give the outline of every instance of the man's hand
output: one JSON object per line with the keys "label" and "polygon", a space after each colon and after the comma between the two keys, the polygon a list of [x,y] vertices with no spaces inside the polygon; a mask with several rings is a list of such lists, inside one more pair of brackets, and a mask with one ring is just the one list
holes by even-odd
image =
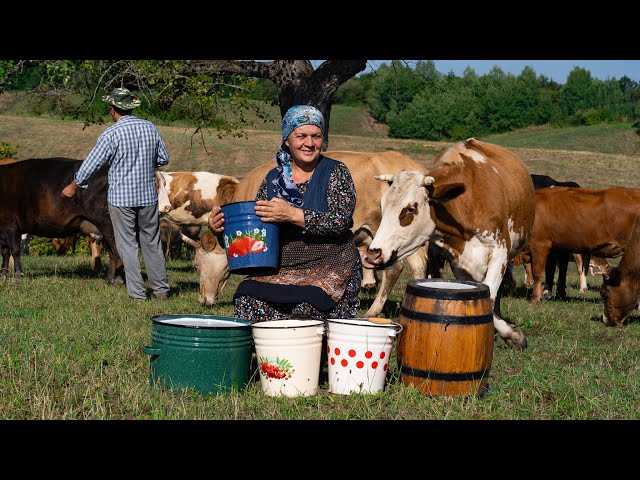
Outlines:
{"label": "man's hand", "polygon": [[65,197],[70,198],[74,196],[78,187],[78,186],[75,180],[72,181],[72,182],[65,187],[62,191],[62,196]]}

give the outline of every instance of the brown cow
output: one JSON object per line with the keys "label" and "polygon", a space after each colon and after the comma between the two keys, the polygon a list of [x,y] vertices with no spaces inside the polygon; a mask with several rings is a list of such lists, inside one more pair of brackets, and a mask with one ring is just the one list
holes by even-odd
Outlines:
{"label": "brown cow", "polygon": [[[637,199],[630,208],[624,212],[629,214],[628,235],[623,256],[617,267],[610,266],[604,274],[600,294],[604,304],[602,320],[605,325],[621,327],[632,311],[638,308],[640,297],[640,226],[638,204]],[[631,220],[633,207],[635,207],[635,219]]]}
{"label": "brown cow", "polygon": [[411,254],[428,241],[432,241],[444,251],[456,278],[484,283],[489,287],[493,308],[493,323],[498,334],[511,346],[521,349],[527,346],[526,337],[522,331],[506,322],[500,315],[501,284],[506,272],[512,268],[510,261],[525,245],[531,233],[535,212],[535,200],[533,184],[527,166],[508,149],[471,138],[447,149],[436,156],[433,169],[427,174],[416,171],[402,171],[395,174],[381,175],[376,178],[391,183],[381,200],[382,216],[379,228],[368,249],[366,260],[376,266],[392,265]]}
{"label": "brown cow", "polygon": [[531,303],[536,304],[542,299],[542,278],[548,253],[552,250],[587,254],[598,257],[613,258],[623,255],[635,227],[640,207],[640,189],[618,187],[606,189],[555,187],[550,189],[541,189],[536,191],[536,214],[533,231],[526,248],[531,256],[534,282]]}
{"label": "brown cow", "polygon": [[[427,169],[403,154],[391,151],[376,153],[371,153],[344,151],[328,151],[325,155],[345,163],[351,172],[356,188],[357,199],[354,214],[354,240],[363,255],[378,227],[381,215],[379,199],[388,186],[383,183],[374,181],[374,176],[383,172],[411,168],[426,172]],[[196,249],[194,263],[200,274],[200,291],[199,300],[204,305],[214,305],[229,277],[227,261],[224,249],[210,231],[206,231],[201,238],[200,243],[190,242]],[[236,201],[253,200],[266,173],[276,165],[273,161],[251,170],[239,183],[229,182],[220,182],[215,203],[219,205]],[[403,269],[401,262],[382,272],[381,284],[374,301],[365,316],[379,316],[392,289]],[[427,249],[423,246],[407,259],[414,278],[426,278]],[[374,270],[364,268],[363,288],[375,285]],[[183,237],[184,242],[190,241]]]}

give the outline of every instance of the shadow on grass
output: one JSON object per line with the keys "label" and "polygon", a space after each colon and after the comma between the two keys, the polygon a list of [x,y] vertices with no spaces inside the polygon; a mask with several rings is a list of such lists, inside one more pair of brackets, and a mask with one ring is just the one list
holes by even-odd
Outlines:
{"label": "shadow on grass", "polygon": [[[623,327],[630,325],[636,324],[640,324],[640,315],[636,314],[636,315],[630,315],[623,323]],[[604,328],[617,328],[615,327],[611,327],[604,325],[603,321],[602,320],[602,314],[598,315],[594,315],[590,317],[590,320],[596,322],[602,323]],[[636,313],[639,311],[635,310]]]}
{"label": "shadow on grass", "polygon": [[176,282],[176,286],[178,290],[183,291],[191,291],[195,290],[198,291],[200,287],[199,283],[198,282],[190,281],[184,281],[180,280]]}

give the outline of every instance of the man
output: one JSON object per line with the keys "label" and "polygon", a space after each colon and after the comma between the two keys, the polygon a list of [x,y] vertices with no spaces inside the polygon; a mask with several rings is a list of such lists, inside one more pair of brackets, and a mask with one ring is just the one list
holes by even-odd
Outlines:
{"label": "man", "polygon": [[149,121],[140,119],[131,113],[132,109],[140,106],[141,102],[133,97],[130,91],[124,88],[115,88],[110,94],[101,98],[110,105],[110,113],[115,123],[101,134],[94,147],[81,165],[72,182],[63,189],[62,195],[69,198],[74,196],[78,187],[87,188],[89,179],[104,165],[109,165],[108,178],[108,207],[115,234],[116,245],[124,264],[127,289],[130,297],[136,301],[143,301],[147,298],[137,249],[142,250],[150,288],[157,299],[167,299],[170,289],[167,277],[165,259],[161,246],[155,169],[169,163],[169,154],[156,126]]}

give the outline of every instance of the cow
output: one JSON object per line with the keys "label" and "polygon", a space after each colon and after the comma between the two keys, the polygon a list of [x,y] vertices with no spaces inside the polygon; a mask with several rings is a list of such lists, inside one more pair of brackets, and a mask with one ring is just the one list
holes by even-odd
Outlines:
{"label": "cow", "polygon": [[493,320],[495,331],[514,349],[526,349],[527,339],[522,330],[501,318],[500,311],[501,285],[506,273],[511,273],[511,261],[527,242],[532,231],[535,213],[535,198],[533,185],[527,166],[514,153],[503,147],[471,138],[455,144],[436,155],[431,172],[409,171],[380,175],[375,178],[391,185],[381,198],[382,218],[378,229],[367,250],[366,261],[377,267],[390,266],[405,258],[428,241],[440,247],[446,255],[456,279],[480,282],[488,285],[493,306]]}
{"label": "cow", "polygon": [[84,220],[81,224],[79,232],[71,236],[58,238],[49,238],[57,255],[62,256],[66,255],[69,250],[74,253],[77,240],[81,237],[81,232],[86,232],[85,239],[88,250],[91,257],[91,267],[94,272],[99,273],[102,271],[101,257],[103,248],[103,237],[96,226]]}
{"label": "cow", "polygon": [[[550,252],[545,268],[545,278],[543,296],[546,299],[550,298],[553,287],[556,266],[558,266],[559,271],[557,287],[557,294],[559,298],[566,299],[566,275],[568,263],[571,259],[576,265],[579,276],[579,284],[580,292],[586,292],[588,288],[587,281],[587,271],[590,259],[588,255],[583,259],[582,255],[578,254],[569,254],[565,252]],[[561,186],[581,188],[578,183],[571,181],[559,181],[549,176],[540,174],[531,174],[532,181],[535,189],[546,188],[551,188]],[[514,265],[523,264],[525,273],[524,282],[525,285],[533,285],[533,281],[531,273],[531,265],[529,257],[523,249],[513,260]]]}
{"label": "cow", "polygon": [[211,211],[214,205],[218,205],[221,203],[215,203],[218,188],[224,190],[226,184],[236,184],[240,181],[235,177],[202,171],[193,172],[185,171],[167,172],[169,171],[156,170],[156,185],[158,189],[158,207],[160,216],[177,225],[188,226],[198,225],[206,226]]}
{"label": "cow", "polygon": [[[198,239],[202,228],[198,225],[186,225],[180,226],[175,224],[163,217],[160,221],[160,237],[166,259],[171,258],[180,258],[182,251],[183,239],[182,241],[181,235],[185,235],[191,239]],[[191,245],[187,244],[188,249],[192,249]]]}
{"label": "cow", "polygon": [[123,265],[117,250],[112,226],[107,207],[108,167],[102,168],[89,183],[88,189],[79,189],[75,197],[71,199],[64,198],[61,193],[64,188],[71,180],[83,161],[69,158],[56,157],[52,158],[33,158],[0,166],[0,249],[2,253],[2,265],[0,269],[0,277],[7,277],[10,255],[13,259],[14,278],[19,279],[23,276],[20,258],[20,239],[23,232],[44,237],[65,237],[77,233],[92,234],[87,225],[93,225],[102,235],[109,250],[110,264],[106,277],[107,284],[122,283],[124,279]]}
{"label": "cow", "polygon": [[[377,229],[381,218],[379,199],[388,186],[374,180],[375,175],[388,171],[398,171],[404,168],[411,168],[426,172],[427,169],[407,156],[395,151],[379,152],[328,151],[323,154],[347,164],[355,183],[357,200],[354,215],[354,240],[364,257],[366,249]],[[215,304],[229,277],[226,254],[223,247],[215,236],[207,229],[198,242],[183,237],[184,241],[195,247],[194,265],[200,274],[200,303],[207,306]],[[270,161],[253,169],[236,184],[229,182],[219,185],[215,202],[220,205],[234,201],[253,200],[266,173],[276,165]],[[376,297],[365,315],[367,318],[379,316],[392,289],[403,270],[404,266],[400,262],[392,268],[381,272],[381,282]],[[414,278],[424,278],[432,273],[427,260],[430,252],[425,244],[406,260]],[[364,269],[362,288],[375,285],[374,269]]]}
{"label": "cow", "polygon": [[[622,216],[626,220],[621,220],[627,227],[626,232],[619,231],[625,241],[624,252],[618,266],[609,266],[603,275],[603,281],[599,292],[603,302],[603,310],[602,321],[607,326],[621,327],[632,311],[639,307],[640,293],[640,220],[638,212],[639,204],[636,196],[630,206],[626,206]],[[629,200],[619,196],[622,201]]]}
{"label": "cow", "polygon": [[[597,257],[612,258],[623,256],[635,225],[640,207],[640,189],[619,187],[604,189],[556,187],[536,190],[536,214],[533,231],[526,249],[531,257],[534,283],[530,304],[538,304],[542,298],[542,274],[544,270],[548,253],[552,250],[585,254]],[[572,222],[566,222],[569,217]]]}
{"label": "cow", "polygon": [[532,181],[534,186],[534,189],[545,188],[560,186],[573,187],[578,187],[579,189],[580,185],[572,181],[568,181],[564,182],[556,180],[551,177],[546,175],[536,174],[531,174]]}

